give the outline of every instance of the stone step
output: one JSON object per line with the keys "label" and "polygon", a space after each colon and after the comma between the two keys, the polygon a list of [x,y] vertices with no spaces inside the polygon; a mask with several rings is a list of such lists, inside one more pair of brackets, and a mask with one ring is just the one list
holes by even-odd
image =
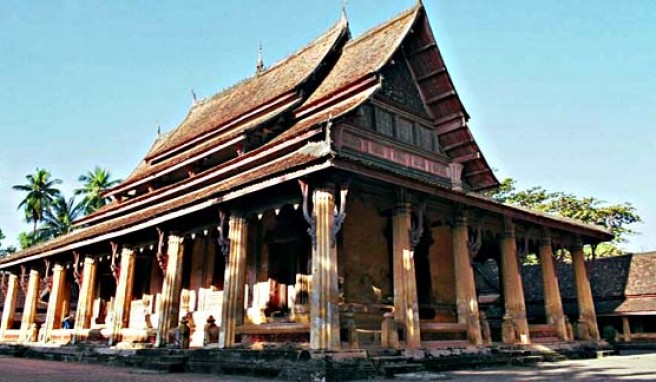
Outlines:
{"label": "stone step", "polygon": [[394,378],[404,381],[432,381],[445,380],[450,378],[446,374],[438,373],[427,371],[421,371],[417,372],[412,372],[397,374],[394,375]]}
{"label": "stone step", "polygon": [[547,354],[543,355],[543,361],[546,362],[559,362],[564,361],[568,359],[566,356],[556,353],[552,354]]}
{"label": "stone step", "polygon": [[386,356],[398,356],[402,355],[402,351],[397,349],[369,349],[368,348],[367,353],[370,358]]}
{"label": "stone step", "polygon": [[528,355],[530,356],[525,356],[513,357],[510,361],[512,365],[531,365],[536,363],[541,362],[544,360],[543,356],[539,355]]}

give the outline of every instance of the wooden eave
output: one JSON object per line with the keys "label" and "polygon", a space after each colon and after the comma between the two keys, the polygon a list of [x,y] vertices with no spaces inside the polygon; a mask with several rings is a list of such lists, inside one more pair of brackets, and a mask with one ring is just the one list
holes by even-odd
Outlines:
{"label": "wooden eave", "polygon": [[600,242],[613,240],[613,235],[608,231],[600,227],[584,224],[568,219],[548,215],[503,204],[482,196],[478,193],[454,190],[437,182],[430,183],[418,178],[411,177],[409,173],[384,171],[377,169],[373,163],[367,164],[346,159],[339,156],[332,161],[335,168],[372,178],[389,183],[406,187],[454,202],[512,218],[520,221],[524,221],[580,235],[589,239],[590,242]]}
{"label": "wooden eave", "polygon": [[331,166],[330,153],[326,151],[301,149],[264,163],[245,171],[223,179],[207,186],[148,207],[76,231],[48,242],[0,259],[0,270],[26,262],[81,248],[96,243],[113,239],[148,228],[157,226],[163,223],[215,205],[229,201],[260,190],[304,176]]}
{"label": "wooden eave", "polygon": [[[130,189],[134,183],[151,174],[162,170],[160,162],[168,163],[214,137],[227,134],[237,126],[241,126],[285,104],[293,103],[292,107],[302,100],[308,82],[314,79],[328,58],[336,53],[349,36],[348,23],[344,16],[336,24],[318,38],[288,57],[264,71],[221,92],[209,99],[201,101],[194,105],[183,122],[149,151],[142,165],[123,183],[106,192],[103,196],[112,196]],[[265,96],[260,98],[248,96],[254,91]],[[235,114],[241,108],[243,112]],[[234,102],[241,99],[245,102]],[[280,110],[281,114],[288,110]],[[277,115],[271,115],[272,120]],[[272,96],[267,100],[268,95]]]}
{"label": "wooden eave", "polygon": [[[434,128],[445,154],[464,165],[463,178],[476,191],[498,186],[499,182],[484,157],[467,124],[469,116],[457,92],[441,54],[423,7],[414,23],[412,32],[403,42],[403,53],[427,110],[433,121]],[[477,172],[475,176],[470,173]]]}
{"label": "wooden eave", "polygon": [[201,159],[207,156],[222,150],[245,139],[245,134],[249,129],[267,122],[280,115],[291,110],[301,102],[300,96],[286,100],[288,101],[278,104],[276,108],[271,109],[266,113],[245,121],[229,130],[225,130],[222,134],[218,134],[214,137],[210,137],[202,143],[181,155],[159,163],[154,165],[149,165],[148,169],[137,177],[128,180],[108,191],[104,194],[105,198],[125,192],[138,186],[143,185]]}
{"label": "wooden eave", "polygon": [[184,192],[189,192],[200,186],[209,182],[216,181],[228,176],[247,170],[253,166],[272,160],[289,152],[303,144],[306,140],[313,136],[317,132],[310,132],[285,141],[277,145],[273,145],[249,152],[239,157],[233,159],[217,167],[206,170],[182,181],[126,201],[112,206],[101,214],[92,217],[86,220],[80,220],[75,224],[78,226],[82,224],[92,224],[139,208],[143,208],[164,199],[179,195]]}
{"label": "wooden eave", "polygon": [[246,123],[251,120],[256,119],[262,115],[266,114],[272,110],[278,109],[281,105],[286,106],[294,104],[300,100],[300,94],[295,89],[272,99],[256,108],[249,111],[230,120],[210,131],[190,139],[174,148],[147,159],[150,164],[154,164],[189,148],[190,147],[219,134],[226,133],[231,129]]}

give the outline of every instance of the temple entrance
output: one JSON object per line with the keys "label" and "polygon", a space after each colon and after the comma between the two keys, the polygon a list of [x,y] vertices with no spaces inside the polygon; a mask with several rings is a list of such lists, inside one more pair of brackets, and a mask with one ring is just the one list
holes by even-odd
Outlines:
{"label": "temple entrance", "polygon": [[311,278],[309,265],[311,249],[310,237],[307,233],[307,224],[303,219],[301,213],[291,205],[286,205],[275,211],[269,211],[263,216],[258,230],[260,234],[255,238],[257,251],[256,261],[258,270],[254,284],[248,285],[252,288],[247,311],[247,322],[254,324],[259,324],[269,322],[307,322],[309,318],[309,294]]}

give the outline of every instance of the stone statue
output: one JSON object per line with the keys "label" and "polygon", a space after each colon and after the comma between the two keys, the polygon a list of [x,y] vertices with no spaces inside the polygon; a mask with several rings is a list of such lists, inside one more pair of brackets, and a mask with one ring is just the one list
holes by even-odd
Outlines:
{"label": "stone statue", "polygon": [[204,340],[203,342],[204,346],[218,342],[219,332],[219,327],[215,323],[215,318],[211,314],[207,319],[204,328]]}
{"label": "stone statue", "polygon": [[519,338],[518,334],[516,330],[516,326],[512,317],[510,313],[505,313],[503,317],[502,326],[502,340],[504,343],[511,344],[518,342]]}
{"label": "stone statue", "polygon": [[182,349],[188,349],[190,341],[190,328],[188,324],[188,320],[186,315],[182,317],[176,330],[175,337],[175,343],[177,348]]}
{"label": "stone statue", "polygon": [[491,330],[489,322],[487,320],[486,315],[484,311],[480,311],[479,314],[479,319],[481,331],[481,335],[483,343],[487,345],[491,344],[492,341],[491,336]]}
{"label": "stone statue", "polygon": [[590,322],[586,318],[582,317],[578,319],[578,336],[580,340],[588,341],[592,339],[593,337],[590,326]]}
{"label": "stone statue", "polygon": [[569,341],[573,341],[574,339],[573,328],[568,316],[565,316],[565,321],[566,333],[567,337],[566,340]]}

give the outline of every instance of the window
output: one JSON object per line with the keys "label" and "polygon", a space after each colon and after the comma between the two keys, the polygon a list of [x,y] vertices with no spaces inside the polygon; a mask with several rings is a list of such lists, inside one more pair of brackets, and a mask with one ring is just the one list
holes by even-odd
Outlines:
{"label": "window", "polygon": [[378,132],[382,134],[390,137],[394,137],[394,116],[390,113],[376,108],[377,112],[376,125]]}
{"label": "window", "polygon": [[399,140],[405,143],[410,144],[414,144],[414,136],[413,131],[414,125],[412,121],[407,120],[403,118],[398,118],[397,135]]}
{"label": "window", "polygon": [[432,131],[426,127],[420,126],[419,129],[419,145],[422,149],[430,151],[434,150],[433,142],[433,138]]}

